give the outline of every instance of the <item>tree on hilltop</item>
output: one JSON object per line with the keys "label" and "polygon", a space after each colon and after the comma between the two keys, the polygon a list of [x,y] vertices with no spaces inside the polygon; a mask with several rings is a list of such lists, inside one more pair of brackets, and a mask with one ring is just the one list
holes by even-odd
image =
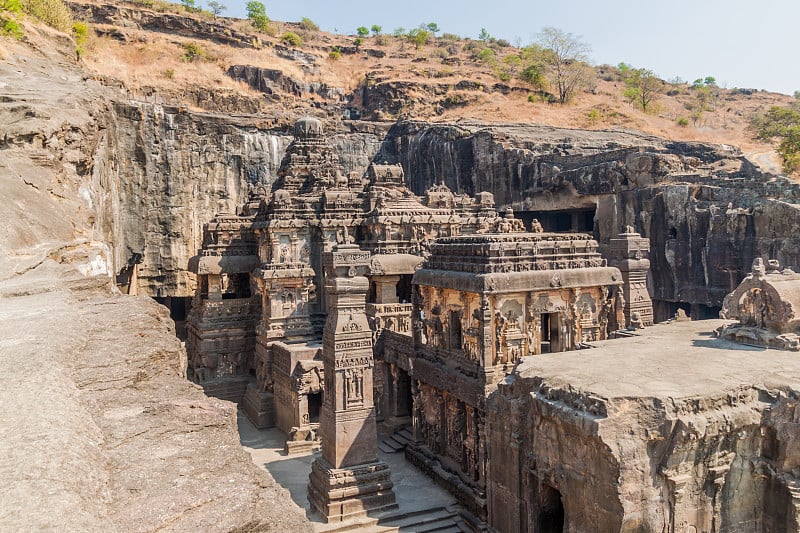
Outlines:
{"label": "tree on hilltop", "polygon": [[263,3],[256,0],[251,0],[246,4],[247,18],[255,28],[259,30],[264,31],[268,28],[270,21],[269,17],[266,14],[266,9]]}
{"label": "tree on hilltop", "polygon": [[766,142],[773,142],[778,139],[779,144],[776,150],[783,160],[784,171],[788,173],[800,170],[800,105],[794,104],[787,107],[773,106],[765,113],[752,117],[748,126],[748,130],[754,138]]}
{"label": "tree on hilltop", "polygon": [[625,71],[624,78],[626,88],[623,94],[626,99],[640,108],[646,113],[652,102],[654,102],[662,92],[663,83],[651,70],[643,68],[630,68]]}
{"label": "tree on hilltop", "polygon": [[577,36],[552,27],[545,27],[539,35],[538,44],[544,49],[543,60],[550,72],[551,80],[558,93],[558,101],[563,104],[571,100],[577,91],[585,87],[591,79],[592,69],[587,63],[590,47]]}
{"label": "tree on hilltop", "polygon": [[208,7],[210,11],[214,14],[215,18],[219,16],[222,12],[227,9],[227,6],[215,0],[208,1]]}

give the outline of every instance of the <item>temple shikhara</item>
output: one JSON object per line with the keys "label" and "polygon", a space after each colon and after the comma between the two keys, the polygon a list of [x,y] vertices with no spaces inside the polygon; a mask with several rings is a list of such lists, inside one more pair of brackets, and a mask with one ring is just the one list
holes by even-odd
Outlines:
{"label": "temple shikhara", "polygon": [[[659,401],[658,372],[679,372],[682,366],[651,367],[638,344],[644,339],[680,359],[692,351],[682,344],[698,332],[690,328],[675,337],[653,321],[653,305],[647,290],[649,242],[630,227],[602,247],[590,233],[544,231],[535,219],[526,224],[509,209],[498,211],[489,192],[466,196],[436,184],[419,197],[408,189],[402,166],[372,163],[364,175],[344,175],[317,119],[299,119],[273,189],[257,188],[236,214],[221,213],[205,225],[203,246],[192,264],[198,287],[187,322],[190,377],[210,394],[239,403],[256,428],[280,428],[288,455],[320,450],[309,474],[308,496],[312,509],[329,522],[340,522],[396,506],[390,467],[378,457],[377,423],[403,433],[402,446],[389,446],[449,490],[469,513],[500,531],[618,531],[650,530],[640,514],[663,520],[665,505],[681,511],[684,524],[712,525],[714,513],[734,513],[743,524],[763,520],[764,511],[717,510],[713,491],[731,490],[719,480],[731,469],[747,470],[743,465],[729,462],[722,441],[714,460],[704,466],[686,459],[693,449],[692,427],[670,429],[670,422],[627,418],[624,397],[640,395]],[[742,323],[720,328],[718,343],[733,341],[798,350],[794,310],[797,273],[761,262],[726,302],[723,312]],[[641,445],[664,438],[663,431],[686,431],[680,449],[662,450],[663,487],[652,487],[625,468],[625,450],[606,438],[606,427],[625,423],[641,435]],[[747,486],[766,495],[777,484],[797,483],[754,459],[750,467],[773,481]],[[641,502],[620,502],[616,491],[627,483],[643,483]],[[609,371],[627,365],[636,385],[608,376]],[[726,402],[722,393],[696,407],[694,416]],[[750,431],[757,423],[743,416],[729,422]],[[596,459],[591,465],[575,464],[588,448]],[[708,362],[722,353],[703,344]],[[673,495],[656,504],[653,495],[663,490]],[[753,400],[751,392],[743,392],[742,402]],[[571,376],[566,390],[560,376]]]}

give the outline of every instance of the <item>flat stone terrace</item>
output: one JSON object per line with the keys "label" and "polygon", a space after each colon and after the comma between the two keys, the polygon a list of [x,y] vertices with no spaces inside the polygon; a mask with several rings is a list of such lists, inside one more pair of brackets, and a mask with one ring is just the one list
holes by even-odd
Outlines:
{"label": "flat stone terrace", "polygon": [[800,391],[800,357],[797,353],[742,345],[714,337],[714,330],[729,321],[719,320],[705,320],[662,323],[645,329],[640,336],[593,343],[594,348],[525,358],[516,370],[519,377],[540,379],[550,387],[567,388],[580,391],[583,395],[599,397],[612,405],[614,400],[634,397],[683,398],[699,396],[714,396],[744,387],[764,389],[790,388]]}

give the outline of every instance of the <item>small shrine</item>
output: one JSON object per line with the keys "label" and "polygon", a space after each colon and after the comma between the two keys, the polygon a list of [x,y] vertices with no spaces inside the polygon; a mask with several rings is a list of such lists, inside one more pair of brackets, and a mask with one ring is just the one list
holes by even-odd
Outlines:
{"label": "small shrine", "polygon": [[800,275],[789,268],[781,268],[778,260],[769,260],[765,263],[762,258],[756,258],[753,263],[752,271],[733,292],[726,296],[720,314],[722,319],[738,320],[738,323],[723,326],[718,331],[719,336],[739,343],[785,350],[800,351]]}

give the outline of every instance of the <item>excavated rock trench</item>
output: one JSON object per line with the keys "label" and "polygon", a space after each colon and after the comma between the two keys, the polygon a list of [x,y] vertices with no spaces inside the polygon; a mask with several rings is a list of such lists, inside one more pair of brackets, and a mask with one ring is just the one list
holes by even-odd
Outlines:
{"label": "excavated rock trench", "polygon": [[305,517],[292,502],[287,491],[254,464],[239,444],[235,405],[204,396],[201,389],[185,379],[186,355],[166,311],[149,297],[120,295],[113,282],[117,253],[126,256],[123,234],[141,210],[124,202],[126,192],[139,184],[117,182],[115,115],[108,90],[88,79],[67,58],[74,55],[70,44],[55,35],[31,36],[31,41],[52,43],[41,50],[12,42],[9,59],[0,62],[0,192],[0,209],[5,214],[0,234],[0,355],[5,377],[0,394],[0,525],[8,531],[307,531]]}
{"label": "excavated rock trench", "polygon": [[[285,491],[253,465],[239,445],[233,405],[208,398],[185,378],[185,352],[177,340],[167,313],[149,298],[118,295],[113,288],[135,269],[139,295],[174,299],[190,297],[195,287],[187,263],[201,245],[202,225],[218,212],[234,212],[254,186],[270,186],[290,138],[283,127],[264,127],[258,117],[214,115],[137,101],[85,77],[68,58],[71,44],[49,34],[53,47],[38,49],[13,43],[10,58],[0,64],[4,96],[0,103],[0,123],[5,124],[0,141],[0,206],[7,217],[0,232],[0,355],[8,378],[0,396],[5,418],[0,425],[0,522],[14,529],[115,530],[302,530],[304,522]],[[560,225],[588,224],[602,244],[629,224],[651,239],[651,292],[663,318],[683,304],[696,316],[711,314],[759,256],[779,259],[783,265],[800,266],[798,187],[784,178],[763,173],[731,147],[674,142],[625,132],[593,132],[515,125],[399,123],[395,125],[355,122],[332,127],[330,138],[347,172],[362,172],[371,160],[402,163],[416,193],[440,182],[459,192],[493,191],[498,205]]]}

